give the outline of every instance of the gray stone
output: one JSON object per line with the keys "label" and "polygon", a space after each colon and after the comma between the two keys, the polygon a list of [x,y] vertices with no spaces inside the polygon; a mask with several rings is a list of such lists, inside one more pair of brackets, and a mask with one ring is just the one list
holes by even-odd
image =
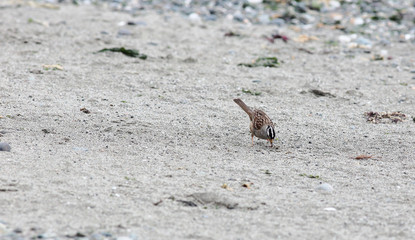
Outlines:
{"label": "gray stone", "polygon": [[312,16],[308,14],[303,14],[300,18],[301,23],[306,24],[314,23],[315,21],[315,17]]}
{"label": "gray stone", "polygon": [[244,15],[240,12],[238,11],[233,14],[233,19],[237,21],[242,22],[244,19]]}
{"label": "gray stone", "polygon": [[270,23],[270,24],[279,26],[283,26],[286,22],[284,19],[280,18],[274,18],[276,19],[272,19]]}
{"label": "gray stone", "polygon": [[207,21],[216,21],[217,20],[217,16],[215,15],[208,15],[204,17],[204,20]]}
{"label": "gray stone", "polygon": [[258,18],[258,19],[260,23],[265,25],[270,23],[270,16],[266,14],[262,14],[264,15],[260,15]]}
{"label": "gray stone", "polygon": [[10,153],[11,148],[9,144],[4,142],[0,142],[0,151],[9,151]]}
{"label": "gray stone", "polygon": [[371,40],[368,39],[363,37],[359,37],[355,42],[360,45],[362,45],[370,47],[372,46],[372,44]]}
{"label": "gray stone", "polygon": [[121,237],[117,237],[116,240],[133,240],[133,239],[127,236],[119,236]]}
{"label": "gray stone", "polygon": [[133,34],[128,30],[126,29],[120,29],[118,32],[118,36],[128,36]]}

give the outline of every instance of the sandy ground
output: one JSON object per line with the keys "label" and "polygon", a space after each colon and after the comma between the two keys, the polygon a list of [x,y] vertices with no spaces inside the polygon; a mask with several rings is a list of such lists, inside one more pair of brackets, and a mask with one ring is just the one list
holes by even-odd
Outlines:
{"label": "sandy ground", "polygon": [[[225,20],[194,25],[181,15],[144,12],[137,16],[92,7],[62,6],[58,10],[20,5],[9,5],[0,9],[0,118],[1,142],[8,142],[12,148],[11,152],[0,152],[0,233],[4,237],[18,227],[23,237],[61,237],[78,235],[93,236],[128,236],[133,239],[305,239],[364,239],[385,238],[408,239],[415,235],[415,124],[411,117],[415,115],[414,44],[397,42],[388,47],[375,47],[370,54],[359,48],[343,51],[341,46],[326,43],[342,33],[327,28],[312,29],[307,32],[288,27],[278,29],[293,39],[304,33],[319,39],[302,43],[293,41],[269,43],[261,37],[277,30],[275,26],[250,26]],[[241,98],[249,105],[264,110],[275,121],[278,141],[271,149],[266,141],[256,139],[251,147],[248,116],[231,100],[237,97]],[[401,111],[409,117],[402,123],[370,124],[363,115],[368,111]],[[236,65],[264,56],[276,56],[283,62],[280,68],[249,68]],[[137,49],[149,56],[147,60],[131,58],[118,53],[93,53],[103,48],[122,46]],[[371,61],[371,56],[382,48],[388,50],[391,60]],[[334,97],[319,97],[309,92],[312,88],[332,93]],[[147,23],[135,26],[119,26],[119,22],[132,20]],[[60,64],[64,70],[44,70],[43,64]],[[223,37],[228,30],[240,33],[242,37]],[[358,160],[352,158],[362,154],[372,155],[372,159]],[[318,190],[321,183],[328,183],[333,189]],[[242,88],[261,93],[257,96],[242,92]],[[128,30],[132,35],[117,35],[120,29]],[[91,113],[84,113],[80,108],[87,108]],[[313,55],[298,49],[309,49]]]}

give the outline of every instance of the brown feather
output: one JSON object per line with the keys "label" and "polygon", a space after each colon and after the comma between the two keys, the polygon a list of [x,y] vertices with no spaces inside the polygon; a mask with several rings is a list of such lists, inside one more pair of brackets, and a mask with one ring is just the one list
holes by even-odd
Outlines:
{"label": "brown feather", "polygon": [[265,125],[269,125],[273,126],[273,123],[271,119],[261,110],[254,110],[253,119],[253,121],[252,119],[254,129],[258,130],[262,128]]}
{"label": "brown feather", "polygon": [[254,113],[254,111],[249,107],[240,99],[234,99],[234,102],[240,106],[249,116],[250,120],[252,121]]}

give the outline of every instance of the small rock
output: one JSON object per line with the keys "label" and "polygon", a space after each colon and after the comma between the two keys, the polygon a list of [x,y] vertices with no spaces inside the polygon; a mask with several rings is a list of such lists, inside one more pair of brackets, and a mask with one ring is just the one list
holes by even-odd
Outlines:
{"label": "small rock", "polygon": [[266,25],[270,23],[270,16],[266,14],[262,14],[264,15],[260,15],[258,18],[259,22],[262,24]]}
{"label": "small rock", "polygon": [[11,148],[9,144],[4,142],[0,142],[0,151],[6,151],[10,152]]}
{"label": "small rock", "polygon": [[380,55],[384,57],[385,59],[388,55],[388,51],[386,50],[381,50],[379,54]]}
{"label": "small rock", "polygon": [[128,20],[127,25],[132,25],[132,26],[136,25],[140,25],[145,26],[147,25],[147,23],[143,21],[129,21]]}
{"label": "small rock", "polygon": [[332,207],[328,207],[323,209],[326,211],[337,211],[337,209]]}
{"label": "small rock", "polygon": [[117,34],[119,36],[128,36],[133,34],[128,30],[126,29],[120,29]]}
{"label": "small rock", "polygon": [[47,129],[42,129],[42,132],[46,134],[52,133],[51,132],[51,131]]}
{"label": "small rock", "polygon": [[7,233],[8,231],[6,225],[2,223],[0,223],[0,236]]}
{"label": "small rock", "polygon": [[69,234],[65,236],[68,238],[74,238],[78,239],[78,240],[86,237],[86,235],[80,232],[75,233],[77,234],[71,235]]}
{"label": "small rock", "polygon": [[315,188],[318,191],[327,192],[331,192],[333,191],[333,187],[329,184],[327,183],[323,183],[321,184]]}
{"label": "small rock", "polygon": [[337,13],[331,13],[330,16],[334,22],[335,21],[338,22],[342,20],[343,18],[343,14]]}
{"label": "small rock", "polygon": [[233,14],[233,19],[237,21],[242,22],[244,19],[244,17],[242,13],[238,11]]}
{"label": "small rock", "polygon": [[304,24],[309,24],[315,22],[315,18],[311,15],[307,14],[303,14],[300,18],[300,22]]}
{"label": "small rock", "polygon": [[355,41],[358,45],[362,45],[365,46],[370,47],[372,46],[372,42],[368,39],[366,38],[360,37]]}
{"label": "small rock", "polygon": [[103,239],[103,236],[102,235],[97,233],[94,233],[88,237],[92,240],[99,240]]}
{"label": "small rock", "polygon": [[112,237],[112,234],[108,232],[102,232],[101,235],[105,237],[109,237],[107,238]]}
{"label": "small rock", "polygon": [[303,2],[297,1],[299,2],[293,1],[292,3],[295,7],[295,11],[299,13],[306,13],[307,11],[307,7],[305,3]]}
{"label": "small rock", "polygon": [[330,5],[329,3],[330,9],[335,9],[341,6],[341,3],[338,1],[333,0],[329,1]]}
{"label": "small rock", "polygon": [[198,24],[202,22],[202,20],[200,16],[198,15],[200,14],[195,13],[191,13],[189,16],[189,20],[193,23]]}
{"label": "small rock", "polygon": [[119,236],[121,237],[117,237],[116,240],[131,240],[133,239],[127,236]]}
{"label": "small rock", "polygon": [[344,35],[340,35],[338,38],[338,40],[342,43],[348,43],[352,40],[350,36]]}
{"label": "small rock", "polygon": [[45,232],[45,233],[38,235],[37,238],[42,239],[56,238],[58,236],[53,232]]}
{"label": "small rock", "polygon": [[116,25],[121,26],[125,26],[127,23],[125,21],[121,21]]}
{"label": "small rock", "polygon": [[212,15],[208,15],[204,17],[204,20],[207,21],[216,21],[217,20],[217,16],[215,15],[214,15],[210,14]]}
{"label": "small rock", "polygon": [[84,107],[79,110],[85,113],[88,114],[91,112],[89,110]]}
{"label": "small rock", "polygon": [[275,18],[277,19],[272,19],[270,23],[271,24],[279,26],[283,26],[286,22],[284,19],[280,18]]}
{"label": "small rock", "polygon": [[364,24],[364,20],[362,18],[358,17],[353,19],[352,18],[352,23],[355,25],[363,25]]}

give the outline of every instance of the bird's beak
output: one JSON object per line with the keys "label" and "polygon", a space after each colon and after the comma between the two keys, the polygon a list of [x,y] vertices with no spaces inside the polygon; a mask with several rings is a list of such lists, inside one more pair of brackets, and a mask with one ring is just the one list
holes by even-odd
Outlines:
{"label": "bird's beak", "polygon": [[267,140],[271,143],[271,148],[273,145],[273,139],[272,139]]}

